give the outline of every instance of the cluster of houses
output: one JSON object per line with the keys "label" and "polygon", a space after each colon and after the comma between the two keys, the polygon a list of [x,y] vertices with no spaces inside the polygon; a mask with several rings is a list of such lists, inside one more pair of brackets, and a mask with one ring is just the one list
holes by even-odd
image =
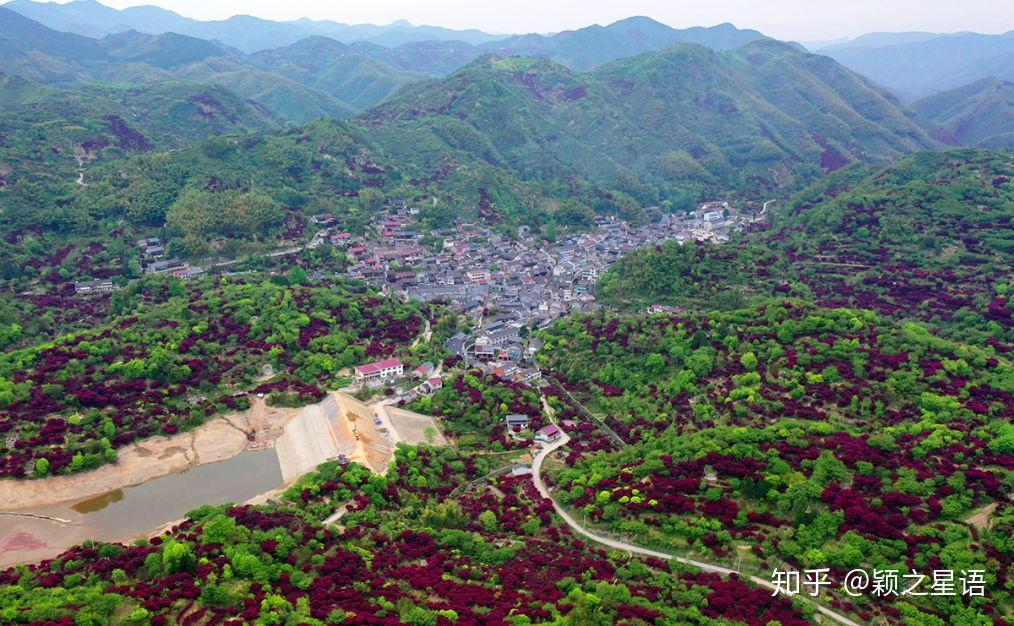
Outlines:
{"label": "cluster of houses", "polygon": [[[527,339],[527,330],[543,327],[565,314],[596,310],[594,284],[611,265],[635,249],[672,240],[727,240],[731,230],[745,225],[749,218],[723,202],[707,202],[688,214],[663,214],[660,220],[638,227],[613,217],[596,217],[594,231],[567,235],[551,245],[534,237],[523,225],[514,239],[482,226],[463,224],[433,233],[441,242],[439,248],[424,246],[417,225],[419,211],[402,203],[391,205],[377,218],[376,235],[368,238],[327,231],[333,245],[343,246],[351,260],[346,276],[367,282],[385,292],[423,301],[440,300],[474,320],[473,331],[452,337],[445,346],[471,366],[512,381],[536,382],[540,376],[531,359],[539,346]],[[335,223],[324,213],[311,219],[324,229]]]}
{"label": "cluster of houses", "polygon": [[[493,309],[530,328],[538,328],[568,313],[595,310],[594,285],[608,267],[634,249],[671,240],[727,240],[731,229],[746,224],[746,219],[725,202],[707,202],[689,214],[663,214],[660,220],[637,227],[613,217],[597,217],[595,231],[568,235],[548,246],[522,226],[517,238],[510,238],[485,227],[467,224],[431,233],[443,241],[439,249],[421,245],[422,235],[416,226],[418,211],[401,203],[388,208],[377,220],[375,238],[356,238],[345,232],[330,235],[332,244],[343,246],[353,263],[346,269],[348,277],[365,281],[383,290],[424,301],[445,300],[456,310],[478,320]],[[500,344],[495,331],[485,329],[495,347]],[[326,214],[314,217],[314,223],[327,224]]]}
{"label": "cluster of houses", "polygon": [[201,279],[205,273],[204,268],[197,266],[193,266],[178,258],[166,258],[166,249],[160,238],[153,237],[138,240],[135,245],[138,248],[142,266],[147,274],[172,274],[184,280]]}
{"label": "cluster of houses", "polygon": [[413,369],[410,374],[406,374],[404,364],[396,359],[386,359],[358,366],[353,369],[353,381],[355,386],[362,388],[373,388],[390,385],[409,377],[419,382],[414,388],[398,396],[398,400],[410,402],[423,395],[431,395],[437,390],[442,388],[442,379],[437,374],[433,363],[429,362],[424,363]]}
{"label": "cluster of houses", "polygon": [[[185,280],[199,279],[205,275],[205,270],[198,266],[193,266],[178,258],[167,258],[164,242],[158,237],[138,239],[135,243],[141,266],[146,274],[170,274]],[[114,292],[120,287],[110,279],[96,279],[94,280],[79,281],[75,283],[75,293],[82,295]]]}
{"label": "cluster of houses", "polygon": [[525,324],[510,313],[497,313],[480,319],[471,334],[457,333],[445,342],[445,348],[453,354],[462,358],[468,366],[509,381],[533,384],[541,380],[541,372],[533,363],[535,354],[542,346],[542,341],[536,338],[526,338],[522,333],[525,328]]}
{"label": "cluster of houses", "polygon": [[[566,314],[596,310],[594,286],[603,271],[634,249],[670,241],[704,240],[727,241],[731,230],[745,226],[752,217],[737,212],[725,202],[707,202],[686,215],[663,214],[658,221],[638,227],[612,217],[597,217],[595,231],[565,236],[551,246],[537,239],[523,226],[513,239],[483,227],[465,224],[431,234],[442,240],[438,248],[426,245],[416,225],[419,211],[402,203],[387,208],[377,221],[375,235],[367,238],[334,231],[338,221],[330,214],[315,215],[310,219],[320,229],[312,240],[343,248],[351,260],[346,276],[364,281],[386,293],[425,301],[442,300],[455,310],[472,318],[474,324],[469,332],[456,334],[445,341],[446,349],[463,360],[466,366],[514,382],[537,384],[542,376],[533,359],[544,342],[528,333]],[[414,387],[398,385],[405,390],[396,399],[409,402],[442,388],[441,379],[428,362],[407,373],[401,360],[386,359],[354,368],[354,385],[364,388],[375,388],[410,379],[419,381]],[[523,414],[509,414],[504,418],[509,434],[528,430],[531,418]],[[534,432],[534,440],[548,444],[563,436],[557,425],[550,424]],[[649,312],[677,310],[657,304]]]}

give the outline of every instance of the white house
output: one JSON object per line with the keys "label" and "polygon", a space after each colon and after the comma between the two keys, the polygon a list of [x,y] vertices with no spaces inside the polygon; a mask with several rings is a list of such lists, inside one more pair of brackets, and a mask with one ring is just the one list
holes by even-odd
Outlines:
{"label": "white house", "polygon": [[403,376],[404,372],[404,366],[402,362],[394,359],[387,359],[364,365],[358,366],[354,368],[354,378],[357,385],[377,386],[386,382]]}

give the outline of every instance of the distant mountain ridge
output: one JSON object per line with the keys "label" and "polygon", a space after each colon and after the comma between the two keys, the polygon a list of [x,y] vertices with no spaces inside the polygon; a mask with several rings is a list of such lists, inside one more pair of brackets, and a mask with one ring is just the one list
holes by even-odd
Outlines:
{"label": "distant mountain ridge", "polygon": [[[94,39],[54,30],[0,6],[0,61],[6,71],[45,85],[70,88],[93,82],[135,83],[140,84],[177,80],[212,83],[224,86],[269,108],[281,120],[299,123],[323,116],[344,118],[356,114],[359,109],[336,95],[316,88],[311,81],[301,82],[304,76],[289,76],[257,63],[242,52],[219,43],[174,33],[152,35],[129,31]],[[405,72],[394,67],[374,68],[371,76],[392,87],[407,80]],[[387,93],[381,87],[378,101]]]}
{"label": "distant mountain ridge", "polygon": [[303,19],[291,22],[278,22],[242,15],[219,21],[198,21],[157,7],[147,6],[117,10],[103,5],[94,0],[77,0],[64,4],[26,0],[13,0],[2,6],[53,29],[98,38],[129,30],[147,34],[176,33],[218,42],[246,53],[261,53],[294,46],[307,39],[327,37],[347,45],[346,54],[359,53],[389,63],[403,70],[434,75],[444,75],[487,53],[546,57],[576,70],[584,70],[609,61],[658,49],[678,43],[698,43],[717,50],[733,48],[766,36],[754,30],[736,28],[733,24],[675,29],[644,16],[631,17],[605,26],[596,25],[552,34],[491,35],[477,31],[460,31],[428,26],[417,26],[401,21],[385,26],[340,24],[335,22]]}
{"label": "distant mountain ridge", "polygon": [[546,57],[577,71],[587,70],[607,62],[661,49],[679,43],[696,43],[715,50],[725,50],[739,47],[752,41],[769,38],[756,30],[741,30],[728,23],[710,27],[696,27],[685,29],[675,29],[644,16],[637,16],[615,22],[607,26],[594,25],[549,36],[535,35],[524,35],[482,45],[482,49],[505,56],[510,55]]}
{"label": "distant mountain ridge", "polygon": [[893,90],[899,97],[908,102],[967,84],[988,77],[994,77],[1004,80],[1014,80],[1014,30],[998,35],[967,33],[933,35],[926,33],[878,34],[868,36],[843,44],[821,48],[817,52],[831,57],[853,70]]}
{"label": "distant mountain ridge", "polygon": [[990,77],[956,89],[939,93],[913,103],[912,110],[951,133],[961,144],[991,148],[1014,147],[1014,83]]}
{"label": "distant mountain ridge", "polygon": [[[6,61],[6,69],[36,82],[65,88],[91,81],[146,82],[182,79],[220,84],[266,106],[282,119],[299,124],[321,116],[348,117],[379,103],[404,86],[428,76],[443,76],[486,54],[540,56],[583,71],[613,60],[683,42],[698,43],[721,51],[766,37],[756,31],[740,30],[728,24],[708,28],[674,29],[645,17],[631,18],[606,26],[593,26],[550,36],[526,35],[478,46],[458,41],[407,42],[391,49],[365,40],[347,44],[330,37],[315,35],[289,45],[249,54],[223,43],[174,32],[148,34],[133,30],[106,35],[99,39],[54,30],[16,12],[0,6],[0,61]],[[93,8],[95,2],[80,0],[60,7]]]}
{"label": "distant mountain ridge", "polygon": [[843,40],[839,42],[815,47],[814,50],[825,53],[832,50],[838,50],[860,48],[880,47],[888,45],[896,45],[930,40],[945,35],[938,33],[915,31],[909,32],[882,32],[868,33],[855,38]]}
{"label": "distant mountain ridge", "polygon": [[151,34],[174,32],[199,38],[217,40],[248,53],[290,45],[304,38],[314,36],[328,36],[345,42],[366,41],[385,46],[395,46],[414,41],[451,40],[478,44],[506,37],[475,30],[456,30],[432,26],[413,26],[404,20],[383,26],[366,24],[352,25],[326,20],[316,21],[305,18],[288,22],[278,22],[245,15],[234,16],[225,20],[205,21],[188,18],[156,6],[131,7],[121,10],[106,6],[94,0],[76,0],[63,4],[25,0],[13,0],[3,6],[56,30],[75,33],[95,38],[130,30]]}

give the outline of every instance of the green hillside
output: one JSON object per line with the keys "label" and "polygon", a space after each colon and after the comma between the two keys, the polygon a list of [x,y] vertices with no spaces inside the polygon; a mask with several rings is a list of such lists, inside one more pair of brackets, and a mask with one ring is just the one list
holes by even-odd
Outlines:
{"label": "green hillside", "polygon": [[545,57],[574,70],[584,71],[614,60],[658,50],[680,43],[694,43],[716,50],[732,49],[768,37],[755,30],[737,28],[727,23],[709,27],[697,27],[685,29],[675,29],[647,17],[637,16],[621,20],[605,26],[595,25],[547,36],[528,34],[483,44],[482,48],[502,56],[532,56]]}
{"label": "green hillside", "polygon": [[312,37],[300,41],[288,47],[265,51],[252,56],[249,61],[262,69],[288,78],[328,94],[358,109],[366,109],[380,102],[394,91],[406,84],[421,79],[420,75],[399,68],[384,61],[356,51],[351,47],[326,37]]}
{"label": "green hillside", "polygon": [[[302,123],[324,116],[349,117],[357,111],[357,107],[348,104],[335,95],[315,88],[310,81],[301,82],[302,77],[291,78],[285,73],[265,71],[248,56],[214,42],[172,33],[149,35],[132,31],[94,39],[51,30],[0,6],[0,31],[6,35],[0,39],[0,61],[4,61],[4,70],[42,84],[64,88],[78,88],[91,82],[107,82],[146,84],[182,80],[212,83],[223,86],[268,108],[274,116],[285,122]],[[374,103],[369,98],[382,98],[384,80],[376,68],[364,68],[361,76],[355,74],[357,66],[344,68],[348,75],[330,78],[344,88],[343,93],[366,105]],[[392,78],[386,82],[393,90],[404,78],[405,73],[391,68]],[[362,87],[363,93],[351,91]]]}
{"label": "green hillside", "polygon": [[[984,570],[987,592],[980,598],[845,596],[837,583],[826,590],[863,624],[991,624],[1011,612],[1011,598],[1004,582],[1010,575],[1009,544],[1013,509],[1006,498],[1014,476],[1010,466],[1014,429],[1009,424],[1012,365],[1003,345],[977,345],[943,339],[917,323],[899,324],[860,309],[826,309],[786,298],[753,309],[631,316],[595,315],[565,317],[540,335],[548,342],[539,359],[558,385],[553,392],[558,417],[591,425],[575,399],[619,436],[622,446],[587,428],[572,426],[567,463],[554,478],[555,492],[574,516],[612,536],[636,537],[640,545],[734,567],[766,578],[783,562],[801,568],[830,567],[829,576],[839,583],[852,568],[919,570],[926,567]],[[984,507],[992,512],[990,524],[966,522]]]}
{"label": "green hillside", "polygon": [[1014,147],[1014,83],[994,78],[987,78],[971,84],[922,99],[911,105],[914,111],[952,133],[957,140],[966,145],[994,148]]}
{"label": "green hillside", "polygon": [[832,61],[774,42],[755,42],[736,50],[720,53],[690,43],[615,62],[588,74],[578,74],[549,61],[537,59],[484,57],[443,80],[409,86],[388,102],[367,114],[363,120],[380,141],[390,145],[399,159],[432,160],[451,154],[481,160],[558,190],[586,182],[630,195],[642,204],[708,193],[732,192],[760,199],[776,188],[801,186],[852,161],[879,161],[936,145],[890,96]]}
{"label": "green hillside", "polygon": [[15,76],[0,74],[0,100],[3,104],[0,125],[0,179],[15,198],[37,188],[68,189],[83,171],[81,182],[87,185],[91,169],[103,162],[143,152],[180,149],[213,135],[268,132],[278,127],[280,122],[261,106],[218,86],[176,82],[137,87],[88,86],[78,91],[65,91],[44,87]]}
{"label": "green hillside", "polygon": [[358,111],[352,106],[329,94],[276,74],[229,63],[203,63],[198,66],[192,66],[179,73],[189,79],[226,86],[230,89],[265,106],[281,119],[289,123],[302,123],[323,117],[350,118]]}
{"label": "green hillside", "polygon": [[[581,75],[545,59],[485,57],[443,79],[408,85],[382,105],[349,123],[319,122],[275,136],[218,141],[170,154],[111,163],[88,175],[90,186],[82,189],[65,176],[55,188],[11,193],[3,222],[7,228],[59,223],[80,233],[95,232],[103,220],[126,217],[156,225],[187,188],[203,193],[211,179],[240,190],[254,184],[274,201],[304,213],[335,212],[349,228],[361,228],[377,200],[365,202],[359,196],[424,200],[423,219],[431,226],[448,226],[455,217],[478,218],[509,231],[523,222],[537,228],[564,227],[587,222],[592,212],[617,214],[632,220],[643,219],[642,207],[655,204],[675,210],[692,208],[698,200],[717,196],[761,200],[791,192],[850,162],[878,162],[935,144],[890,97],[832,61],[774,42],[755,42],[743,48],[719,53],[691,43],[617,62]],[[302,106],[308,115],[318,111],[305,97],[283,102],[290,91],[254,95],[278,108]],[[253,89],[240,75],[221,79],[246,94]],[[215,241],[192,241],[188,253],[215,248]],[[278,82],[267,75],[257,84],[270,90]],[[206,61],[204,68],[226,69],[229,65]],[[62,201],[40,203],[39,194]]]}
{"label": "green hillside", "polygon": [[395,68],[383,62],[364,56],[350,55],[339,58],[321,71],[315,78],[313,86],[361,110],[367,109],[379,103],[405,85],[418,80],[422,77]]}
{"label": "green hillside", "polygon": [[826,305],[868,308],[889,316],[927,320],[969,333],[974,328],[998,339],[1009,335],[1013,316],[1009,292],[1014,276],[1014,239],[1010,223],[1014,213],[1014,160],[1009,152],[963,150],[912,155],[878,172],[869,168],[850,168],[802,192],[785,208],[776,212],[769,227],[728,245],[674,244],[637,251],[621,261],[600,279],[597,289],[601,301],[629,308],[662,301],[686,308],[736,308],[752,300],[795,295]]}

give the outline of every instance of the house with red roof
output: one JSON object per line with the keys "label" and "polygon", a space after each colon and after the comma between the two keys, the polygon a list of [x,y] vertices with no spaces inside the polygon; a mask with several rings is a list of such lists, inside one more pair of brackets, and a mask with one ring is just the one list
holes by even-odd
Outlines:
{"label": "house with red roof", "polygon": [[562,431],[554,424],[550,424],[538,430],[535,435],[535,439],[546,443],[555,441],[562,436]]}
{"label": "house with red roof", "polygon": [[377,386],[389,381],[399,378],[404,375],[404,366],[401,361],[394,359],[383,360],[355,367],[354,370],[354,378],[357,385],[366,386]]}

